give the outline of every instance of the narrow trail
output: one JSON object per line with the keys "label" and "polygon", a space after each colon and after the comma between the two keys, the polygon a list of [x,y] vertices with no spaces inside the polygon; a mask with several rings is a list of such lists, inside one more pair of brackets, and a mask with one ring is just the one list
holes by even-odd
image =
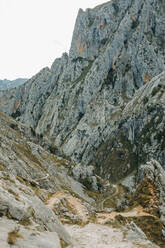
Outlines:
{"label": "narrow trail", "polygon": [[97,207],[97,211],[104,211],[104,202],[109,199],[111,199],[111,198],[116,196],[119,192],[117,185],[112,185],[111,184],[112,188],[104,193],[102,193],[96,203]]}
{"label": "narrow trail", "polygon": [[54,208],[58,208],[62,205],[68,208],[68,214],[70,210],[82,221],[80,225],[74,224],[72,223],[68,224],[64,224],[66,229],[72,238],[72,244],[69,248],[145,248],[159,248],[147,240],[136,231],[131,230],[126,228],[126,232],[122,227],[116,228],[110,225],[106,225],[107,222],[115,220],[115,217],[120,214],[124,217],[143,216],[150,215],[143,211],[143,208],[139,206],[131,211],[127,212],[108,212],[104,209],[104,205],[105,201],[111,198],[116,196],[119,192],[118,185],[110,185],[110,189],[106,192],[102,194],[99,198],[97,202],[97,210],[96,208],[94,223],[90,219],[90,215],[86,207],[83,202],[79,199],[63,191],[59,191],[54,194],[47,200],[46,205],[53,210]]}
{"label": "narrow trail", "polygon": [[62,204],[66,207],[68,207],[68,212],[69,210],[73,213],[84,223],[86,223],[88,220],[88,212],[86,208],[81,202],[79,199],[74,197],[69,194],[68,194],[63,191],[58,191],[49,198],[46,202],[47,207],[48,207],[53,210],[53,209],[59,207],[60,205],[58,204]]}
{"label": "narrow trail", "polygon": [[113,184],[110,189],[110,190],[104,193],[103,192],[96,203],[97,205],[97,210],[96,217],[97,223],[101,224],[105,224],[106,222],[115,220],[115,217],[119,215],[123,216],[124,217],[135,217],[150,216],[154,216],[150,214],[145,212],[143,208],[140,206],[138,206],[128,212],[122,212],[110,211],[110,212],[105,209],[104,204],[108,199],[114,199],[114,198],[117,194],[118,196],[119,190],[118,186]]}

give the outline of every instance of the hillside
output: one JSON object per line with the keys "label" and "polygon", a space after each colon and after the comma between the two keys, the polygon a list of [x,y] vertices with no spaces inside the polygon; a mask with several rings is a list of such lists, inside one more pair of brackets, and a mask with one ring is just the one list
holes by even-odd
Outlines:
{"label": "hillside", "polygon": [[[160,165],[153,161],[143,169],[145,176],[143,180],[138,183],[137,190],[134,184],[134,192],[129,191],[129,185],[124,181],[120,184],[107,186],[107,182],[100,178],[99,185],[101,192],[91,191],[72,178],[71,174],[75,175],[75,171],[78,165],[52,154],[40,146],[38,139],[30,128],[0,113],[0,126],[1,124],[0,137],[1,142],[0,151],[0,233],[1,231],[0,241],[1,247],[6,248],[13,247],[17,248],[21,247],[30,248],[35,247],[52,248],[75,247],[73,248],[92,247],[109,247],[113,242],[113,247],[134,248],[144,247],[151,248],[157,248],[153,241],[162,247],[164,246],[162,231],[163,226],[157,214],[160,207],[162,219],[164,214],[163,198],[165,194],[164,187],[165,174]],[[142,193],[145,189],[145,181],[150,174],[146,168],[152,168],[154,173],[154,168],[160,170],[162,176],[160,182],[155,180],[152,183],[154,190],[161,192],[161,206],[157,201],[156,194],[154,199],[155,207],[153,205],[146,207],[146,200],[150,202],[153,196],[150,196],[150,191],[142,198]],[[83,174],[85,181],[95,177],[87,168],[88,174]],[[152,225],[152,231],[149,229]],[[138,204],[142,204],[141,208]]]}
{"label": "hillside", "polygon": [[[165,247],[165,114],[165,2],[161,0],[113,0],[92,9],[79,10],[75,25],[69,54],[64,53],[61,58],[57,58],[50,68],[44,68],[25,83],[17,88],[0,91],[0,98],[1,146],[0,159],[1,177],[0,202],[4,202],[0,211],[0,230],[9,234],[13,228],[20,229],[20,235],[16,236],[15,247],[72,247],[76,248],[91,247],[121,247],[135,247],[148,248]],[[40,238],[31,238],[32,230],[39,233]],[[5,222],[13,227],[4,231],[3,226]],[[23,221],[28,219],[28,228],[21,226]],[[10,243],[5,241],[4,247],[9,247]],[[43,241],[48,234],[46,243]],[[53,237],[51,232],[56,233]],[[25,211],[23,205],[27,206]]]}
{"label": "hillside", "polygon": [[93,9],[87,9],[85,12],[80,9],[76,22],[69,55],[65,54],[60,58],[55,60],[51,68],[45,68],[36,75],[25,84],[17,89],[9,90],[1,94],[1,101],[0,110],[16,118],[22,122],[34,128],[38,134],[48,137],[50,143],[60,148],[66,155],[71,157],[75,161],[82,161],[89,164],[94,158],[97,150],[102,143],[106,141],[117,128],[120,121],[121,114],[126,105],[133,97],[138,89],[149,82],[152,78],[158,75],[165,70],[164,39],[164,1],[158,1],[152,0],[146,1],[119,0],[109,2]]}

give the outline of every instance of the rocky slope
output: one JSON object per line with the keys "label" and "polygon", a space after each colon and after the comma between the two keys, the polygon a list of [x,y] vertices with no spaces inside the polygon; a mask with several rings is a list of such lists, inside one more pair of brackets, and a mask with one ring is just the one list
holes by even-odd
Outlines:
{"label": "rocky slope", "polygon": [[59,147],[66,155],[71,157],[75,161],[81,161],[88,163],[93,160],[99,146],[108,139],[111,135],[118,127],[118,123],[125,105],[130,101],[138,89],[143,85],[148,83],[153,77],[158,75],[165,70],[164,39],[165,35],[164,30],[164,15],[165,5],[164,1],[158,0],[140,1],[132,0],[118,0],[109,2],[92,9],[87,9],[85,12],[80,9],[76,22],[69,55],[65,54],[54,62],[51,69],[45,68],[25,84],[17,89],[7,91],[1,94],[1,101],[0,110],[15,117],[19,120],[33,127],[37,133],[48,137],[51,144]]}
{"label": "rocky slope", "polygon": [[[147,178],[152,180],[152,173],[156,175],[162,173],[160,185],[158,179],[151,182],[157,191],[161,191],[161,202],[164,196],[164,182],[165,174],[160,165],[156,162],[152,162],[149,167],[142,166],[139,172],[139,184],[133,195],[130,191],[130,203],[125,204],[125,209],[119,214],[119,210],[127,192],[122,185],[113,185],[109,184],[109,190],[105,188],[106,181],[102,185],[103,193],[89,191],[82,185],[69,176],[71,170],[77,165],[60,157],[54,155],[45,150],[39,145],[38,140],[30,128],[0,113],[0,126],[1,124],[0,137],[1,142],[0,149],[0,231],[2,235],[0,237],[0,243],[2,248],[13,247],[21,247],[30,248],[34,247],[53,248],[61,248],[66,247],[71,248],[94,247],[110,247],[113,243],[113,247],[141,247],[152,248],[163,247],[164,243],[160,240],[164,237],[163,229],[164,217],[164,205],[157,204],[157,208],[161,211],[161,223],[157,215],[157,211],[151,214],[152,208],[145,209],[143,204],[141,210],[137,211],[137,204],[143,203],[141,199],[141,192],[143,185],[140,180]],[[156,226],[157,234],[160,238],[154,239],[155,228],[153,233],[148,229],[143,231],[143,217],[147,218],[148,223],[152,223],[152,227]],[[100,199],[104,199],[102,210],[98,209]],[[108,202],[110,197],[113,202]],[[131,203],[136,199],[136,204]],[[106,198],[104,194],[109,194]],[[157,245],[152,243],[153,240]],[[158,170],[156,174],[154,170]],[[123,181],[123,185],[127,183]],[[120,216],[123,216],[122,221]]]}
{"label": "rocky slope", "polygon": [[99,148],[93,163],[97,169],[97,172],[104,177],[110,178],[113,180],[118,180],[124,176],[125,176],[135,169],[141,164],[153,158],[157,159],[165,169],[165,136],[164,138],[165,130],[165,120],[164,116],[165,110],[165,71],[159,75],[151,80],[150,82],[139,89],[132,100],[128,103],[121,114],[120,120],[115,131],[111,135],[109,139],[103,144]]}
{"label": "rocky slope", "polygon": [[10,88],[14,88],[19,86],[25,83],[28,79],[20,78],[19,78],[15,80],[11,80],[3,79],[5,80],[0,80],[0,90],[5,90]]}
{"label": "rocky slope", "polygon": [[[0,230],[5,236],[0,240],[4,247],[58,247],[108,247],[112,244],[116,247],[157,247],[153,242],[160,247],[165,247],[165,171],[165,116],[165,29],[165,2],[161,0],[114,0],[92,9],[80,10],[76,22],[69,54],[64,53],[61,58],[55,60],[51,68],[45,68],[20,87],[0,92],[0,112],[0,128]],[[16,119],[9,118],[5,113]]]}

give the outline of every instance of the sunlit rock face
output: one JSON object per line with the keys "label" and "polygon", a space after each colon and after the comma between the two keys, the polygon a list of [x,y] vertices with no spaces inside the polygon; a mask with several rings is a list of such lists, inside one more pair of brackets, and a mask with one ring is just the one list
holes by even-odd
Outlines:
{"label": "sunlit rock face", "polygon": [[[4,247],[56,247],[82,247],[90,247],[94,244],[103,246],[111,245],[114,238],[114,247],[158,247],[150,242],[154,242],[164,248],[165,228],[165,172],[165,25],[165,2],[161,0],[112,0],[93,9],[80,10],[77,17],[69,54],[64,53],[61,58],[56,59],[50,68],[46,67],[20,87],[0,92],[0,167],[0,230],[1,234],[0,241]],[[113,228],[118,226],[118,231]]]}
{"label": "sunlit rock face", "polygon": [[[153,84],[151,80],[165,70],[164,23],[164,17],[165,5],[164,1],[147,0],[149,1],[118,0],[109,2],[85,11],[80,9],[75,25],[69,55],[64,53],[61,58],[55,60],[51,68],[46,68],[42,70],[25,84],[17,89],[10,90],[0,93],[0,110],[29,125],[40,135],[46,139],[51,145],[59,148],[65,155],[71,157],[72,161],[96,164],[99,173],[103,175],[112,168],[110,161],[105,166],[101,163],[103,157],[105,165],[105,154],[110,153],[110,158],[116,163],[114,169],[118,168],[123,176],[135,168],[138,163],[137,157],[143,156],[144,160],[153,155],[164,165],[164,147],[158,147],[158,152],[155,153],[158,141],[155,136],[151,137],[151,144],[146,143],[148,132],[142,131],[147,124],[155,128],[152,118],[164,109],[164,102],[159,99],[164,99],[163,87],[156,93],[147,93]],[[140,111],[145,110],[139,114],[135,108],[131,108],[131,115],[135,114],[135,118],[128,116],[127,110],[132,102],[138,102],[137,96],[142,86],[145,92],[146,98],[140,100],[144,101]],[[101,148],[116,136],[125,136],[119,138],[113,150],[110,144],[105,149]],[[154,106],[154,112],[146,109],[149,104]],[[124,169],[120,170],[120,162],[123,161]],[[122,145],[125,145],[123,156],[123,151]],[[164,120],[158,120],[159,124]],[[118,134],[120,128],[122,134]],[[101,154],[97,152],[102,150]]]}

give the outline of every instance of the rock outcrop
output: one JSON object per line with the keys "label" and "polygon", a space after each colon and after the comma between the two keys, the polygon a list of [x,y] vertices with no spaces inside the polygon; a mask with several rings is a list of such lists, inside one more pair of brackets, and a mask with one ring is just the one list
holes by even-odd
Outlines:
{"label": "rock outcrop", "polygon": [[48,137],[50,143],[59,147],[61,151],[71,158],[75,161],[87,163],[93,160],[100,145],[107,141],[117,129],[120,118],[126,105],[134,96],[137,90],[142,86],[148,83],[153,77],[158,75],[165,70],[164,13],[165,5],[164,1],[147,0],[149,1],[118,0],[109,2],[92,9],[88,9],[84,11],[80,9],[76,22],[69,55],[65,54],[54,62],[51,69],[46,68],[18,89],[11,90],[0,94],[1,98],[0,110],[12,116],[34,128],[38,134]]}
{"label": "rock outcrop", "polygon": [[[0,232],[4,234],[0,238],[0,243],[5,247],[56,247],[89,247],[93,241],[88,242],[87,232],[93,232],[94,228],[101,231],[97,242],[102,242],[101,245],[111,244],[110,240],[101,236],[115,230],[111,227],[117,226],[120,239],[116,246],[129,247],[156,247],[148,239],[163,247],[165,235],[165,119],[165,15],[165,2],[161,0],[112,0],[93,9],[80,10],[76,22],[69,55],[65,53],[52,64],[51,68],[45,68],[20,87],[0,92],[0,114]],[[70,237],[69,233],[76,236],[75,241]],[[64,227],[62,223],[72,225]],[[80,229],[79,225],[87,225]],[[100,228],[99,224],[107,225]],[[13,119],[5,114],[11,115]],[[95,232],[92,239],[96,237]]]}
{"label": "rock outcrop", "polygon": [[164,116],[165,108],[165,71],[159,75],[151,80],[150,82],[139,89],[132,100],[127,104],[122,113],[116,129],[110,136],[110,137],[106,142],[101,145],[96,153],[96,156],[93,162],[99,174],[112,180],[118,180],[129,174],[133,170],[138,168],[138,166],[152,159],[158,160],[165,169],[165,136],[164,138],[165,130],[165,120]]}
{"label": "rock outcrop", "polygon": [[[147,223],[146,221],[148,232],[151,227],[153,235],[154,236],[155,234],[154,240],[164,243],[165,237],[165,172],[161,165],[155,160],[151,160],[151,161],[146,163],[146,164],[141,165],[138,170],[137,181],[136,191],[133,193],[131,201],[131,205],[132,205],[136,206],[140,204],[142,207],[144,212],[148,213],[148,214],[152,215],[151,221]],[[143,231],[145,228],[142,227]]]}
{"label": "rock outcrop", "polygon": [[[63,191],[63,195],[67,194],[74,199],[75,196],[83,202],[91,204],[96,201],[87,195],[85,191],[84,186],[79,183],[69,176],[69,171],[74,165],[73,163],[62,158],[54,155],[45,150],[39,145],[37,136],[32,136],[31,129],[9,117],[2,113],[0,113],[0,124],[1,128],[0,133],[0,138],[1,142],[0,149],[0,230],[4,235],[0,237],[0,242],[3,247],[9,247],[9,245],[16,245],[13,247],[53,247],[57,248],[61,247],[60,240],[65,244],[71,244],[71,238],[53,210],[47,206],[46,202],[48,198],[56,192]],[[67,208],[66,206],[65,212],[67,212]]]}
{"label": "rock outcrop", "polygon": [[[96,179],[98,178],[94,173],[94,169],[91,165],[88,169],[79,164],[77,165],[67,160],[52,154],[39,145],[39,140],[32,129],[0,112],[0,123],[1,127],[0,134],[1,145],[0,146],[0,229],[1,233],[0,242],[1,246],[5,248],[10,247],[24,247],[28,248],[35,247],[55,248],[68,247],[81,247],[82,243],[85,247],[89,247],[86,229],[92,238],[93,229],[101,230],[95,243],[99,242],[103,245],[109,244],[111,238],[105,239],[104,234],[112,234],[118,232],[114,242],[119,234],[121,239],[116,244],[127,247],[136,247],[143,246],[156,248],[157,246],[150,242],[146,236],[139,233],[129,225],[124,230],[122,224],[119,225],[117,231],[114,227],[116,220],[105,223],[106,219],[104,215],[104,211],[110,211],[105,209],[106,201],[111,197],[119,210],[121,203],[119,199],[119,194],[123,195],[124,191],[121,193],[118,187],[105,183],[104,191],[108,186],[112,189],[104,193],[106,196],[105,200],[101,198],[99,192],[91,192],[81,184],[73,179],[70,175],[72,174],[77,180],[81,181],[88,186],[95,182],[94,186],[97,186]],[[98,199],[102,199],[102,217],[98,211]],[[128,237],[122,238],[126,232]],[[135,246],[132,240],[137,240]],[[137,228],[142,233],[141,228]],[[101,183],[101,177],[98,182]],[[115,215],[119,215],[118,211]],[[106,226],[100,224],[111,225]],[[85,225],[85,228],[80,227]]]}

